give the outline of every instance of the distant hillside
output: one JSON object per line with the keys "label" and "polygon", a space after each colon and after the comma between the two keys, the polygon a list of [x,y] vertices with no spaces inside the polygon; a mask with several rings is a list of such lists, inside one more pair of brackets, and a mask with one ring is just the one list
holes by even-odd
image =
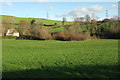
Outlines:
{"label": "distant hillside", "polygon": [[[62,25],[62,21],[52,20],[43,19],[37,18],[25,18],[12,16],[2,15],[0,15],[1,18],[2,16],[2,20],[6,19],[10,19],[14,22],[12,23],[19,23],[20,20],[25,20],[29,22],[33,19],[35,19],[36,23],[41,23],[42,22],[44,24],[52,25],[56,23],[58,24],[56,25]],[[65,22],[65,24],[71,24],[73,22]]]}

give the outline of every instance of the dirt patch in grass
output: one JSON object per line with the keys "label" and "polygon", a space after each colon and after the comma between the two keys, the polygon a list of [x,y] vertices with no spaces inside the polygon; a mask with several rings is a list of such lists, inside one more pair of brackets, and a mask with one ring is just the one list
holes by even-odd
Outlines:
{"label": "dirt patch in grass", "polygon": [[15,39],[0,39],[1,40],[17,40]]}

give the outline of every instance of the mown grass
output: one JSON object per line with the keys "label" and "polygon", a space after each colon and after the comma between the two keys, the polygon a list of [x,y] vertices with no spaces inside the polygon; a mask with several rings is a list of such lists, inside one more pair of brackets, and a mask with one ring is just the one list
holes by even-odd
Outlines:
{"label": "mown grass", "polygon": [[68,78],[72,77],[85,78],[114,78],[118,77],[118,73],[119,75],[117,64],[118,66],[117,60],[118,62],[118,40],[103,40],[105,39],[101,40],[81,41],[49,41],[29,40],[3,40],[2,43],[2,62],[3,78]]}

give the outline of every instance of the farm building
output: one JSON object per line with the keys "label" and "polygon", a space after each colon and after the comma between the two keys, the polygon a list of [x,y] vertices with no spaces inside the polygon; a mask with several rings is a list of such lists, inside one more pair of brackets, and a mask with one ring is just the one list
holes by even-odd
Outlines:
{"label": "farm building", "polygon": [[6,32],[6,36],[15,36],[19,37],[19,32],[15,30],[17,29],[8,29],[7,34]]}

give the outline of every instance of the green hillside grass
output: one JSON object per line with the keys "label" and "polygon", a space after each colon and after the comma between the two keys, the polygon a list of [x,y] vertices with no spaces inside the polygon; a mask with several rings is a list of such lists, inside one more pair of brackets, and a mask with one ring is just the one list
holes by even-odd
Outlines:
{"label": "green hillside grass", "polygon": [[67,30],[63,27],[59,27],[61,28],[54,28],[49,30],[49,32],[53,32],[51,33],[63,31]]}
{"label": "green hillside grass", "polygon": [[[0,18],[1,16],[2,20],[7,19],[11,19],[11,23],[19,23],[21,19],[22,20],[25,20],[29,22],[33,19],[35,19],[36,23],[41,23],[42,22],[44,24],[51,25],[55,25],[53,24],[57,23],[57,25],[62,25],[62,21],[50,20],[45,19],[31,18],[23,18],[19,17],[9,16],[1,15]],[[66,30],[62,27],[58,28],[54,28],[49,30],[51,32],[57,32]],[[12,25],[12,28],[18,28],[18,26],[16,25]],[[65,26],[67,24],[72,24],[72,22],[65,22]],[[3,27],[4,29],[4,24]],[[42,26],[45,27],[47,26]]]}
{"label": "green hillside grass", "polygon": [[[21,19],[22,20],[25,20],[29,22],[33,19],[37,20],[36,21],[36,23],[41,23],[42,21],[43,24],[54,25],[56,22],[58,26],[59,25],[62,25],[62,21],[52,20],[43,19],[35,18],[24,18],[11,16],[1,16],[2,20],[7,19],[12,19],[13,21],[13,23],[19,23]],[[65,24],[71,24],[73,22],[65,22]]]}
{"label": "green hillside grass", "polygon": [[[29,22],[30,22],[34,19],[35,19],[36,23],[41,23],[49,25],[55,25],[53,24],[57,23],[57,25],[62,25],[62,21],[50,20],[44,19],[32,18],[24,18],[11,16],[0,16],[1,17],[2,17],[2,20],[7,19],[11,19],[12,23],[19,23],[21,19],[22,20],[25,20]],[[98,26],[96,27],[99,28],[103,27],[106,28],[113,27],[117,25],[119,23],[117,22],[112,23],[104,22],[106,23],[102,23]],[[65,31],[65,28],[61,27],[59,28],[54,28],[49,30],[50,32],[54,32]],[[82,25],[82,29],[85,30],[87,29],[87,26],[90,28],[92,25],[93,24],[90,24],[86,25]],[[65,26],[67,24],[73,24],[73,22],[65,22]],[[12,25],[12,28],[18,28],[18,26],[16,25]],[[80,25],[78,28],[78,31],[81,31]],[[45,27],[47,26],[42,26]],[[3,27],[4,29],[4,26]],[[93,32],[94,32],[94,31],[93,30]]]}
{"label": "green hillside grass", "polygon": [[107,40],[103,39],[101,40],[81,41],[49,41],[29,40],[3,40],[2,43],[2,69],[3,73],[2,74],[3,78],[68,78],[72,77],[85,78],[117,78],[119,73],[118,70],[118,40]]}

